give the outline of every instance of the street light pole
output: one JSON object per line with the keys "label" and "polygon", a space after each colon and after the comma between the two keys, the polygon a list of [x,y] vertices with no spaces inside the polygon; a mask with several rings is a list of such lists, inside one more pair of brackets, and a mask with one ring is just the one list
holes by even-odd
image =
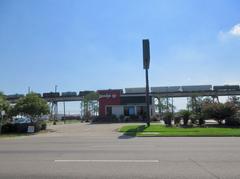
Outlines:
{"label": "street light pole", "polygon": [[149,104],[149,84],[148,73],[148,69],[145,69],[146,83],[146,98],[147,112],[147,121],[146,119],[147,126],[150,126],[150,111],[149,107],[150,109]]}
{"label": "street light pole", "polygon": [[150,49],[149,40],[147,39],[143,39],[143,68],[145,69],[146,85],[146,98],[147,114],[146,118],[147,118],[146,120],[147,126],[150,126],[150,113],[149,109],[150,111],[149,102],[149,86],[148,71],[150,63]]}

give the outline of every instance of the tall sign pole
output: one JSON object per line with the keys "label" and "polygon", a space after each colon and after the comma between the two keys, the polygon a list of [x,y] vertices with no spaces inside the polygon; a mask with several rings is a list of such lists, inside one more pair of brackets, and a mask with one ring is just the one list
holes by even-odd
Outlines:
{"label": "tall sign pole", "polygon": [[150,115],[149,98],[149,86],[148,71],[150,63],[150,47],[149,40],[147,39],[143,39],[143,68],[145,69],[146,85],[146,97],[147,113],[146,120],[147,126],[150,126]]}

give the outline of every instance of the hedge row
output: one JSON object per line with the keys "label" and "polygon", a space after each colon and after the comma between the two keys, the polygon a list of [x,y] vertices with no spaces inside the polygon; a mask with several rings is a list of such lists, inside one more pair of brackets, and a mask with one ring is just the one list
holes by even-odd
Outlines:
{"label": "hedge row", "polygon": [[33,123],[30,123],[26,124],[28,123],[20,124],[14,124],[8,123],[2,126],[2,133],[6,134],[11,133],[27,133],[28,131],[28,126],[34,126],[34,132],[39,132],[41,130],[45,130],[47,126],[48,125],[44,122],[37,122]]}

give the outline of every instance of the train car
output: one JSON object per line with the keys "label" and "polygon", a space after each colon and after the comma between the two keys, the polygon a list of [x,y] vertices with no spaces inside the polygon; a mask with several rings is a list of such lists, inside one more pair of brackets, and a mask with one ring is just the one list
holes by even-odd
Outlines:
{"label": "train car", "polygon": [[235,91],[240,90],[240,89],[239,85],[221,85],[217,86],[213,86],[213,90],[216,91]]}
{"label": "train car", "polygon": [[9,99],[17,99],[25,96],[23,95],[25,94],[13,94],[9,95],[6,95],[6,98]]}
{"label": "train car", "polygon": [[48,93],[43,93],[43,98],[55,98],[60,96],[60,93],[58,92],[50,92]]}
{"label": "train car", "polygon": [[169,87],[151,87],[151,92],[154,93],[163,93],[167,92],[167,88]]}
{"label": "train car", "polygon": [[63,97],[73,97],[77,96],[77,93],[75,92],[62,92],[61,95]]}
{"label": "train car", "polygon": [[168,93],[181,92],[182,90],[181,86],[171,86],[167,87],[151,87],[151,92],[154,93]]}
{"label": "train car", "polygon": [[191,86],[182,86],[182,91],[185,92],[196,92],[207,91],[211,91],[212,89],[212,85],[193,85]]}
{"label": "train car", "polygon": [[80,97],[82,97],[94,92],[95,91],[80,91],[79,94]]}
{"label": "train car", "polygon": [[169,92],[181,92],[182,91],[182,87],[180,86],[169,86],[167,90]]}
{"label": "train car", "polygon": [[144,93],[146,92],[146,88],[144,87],[137,87],[135,88],[125,88],[125,93],[131,94],[135,94]]}

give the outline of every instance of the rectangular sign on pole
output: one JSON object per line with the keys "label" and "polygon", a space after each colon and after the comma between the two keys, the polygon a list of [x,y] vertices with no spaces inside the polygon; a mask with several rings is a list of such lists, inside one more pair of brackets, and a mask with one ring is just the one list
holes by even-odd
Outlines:
{"label": "rectangular sign on pole", "polygon": [[144,39],[143,42],[143,68],[145,69],[149,69],[150,61],[150,48],[149,41],[148,39]]}

